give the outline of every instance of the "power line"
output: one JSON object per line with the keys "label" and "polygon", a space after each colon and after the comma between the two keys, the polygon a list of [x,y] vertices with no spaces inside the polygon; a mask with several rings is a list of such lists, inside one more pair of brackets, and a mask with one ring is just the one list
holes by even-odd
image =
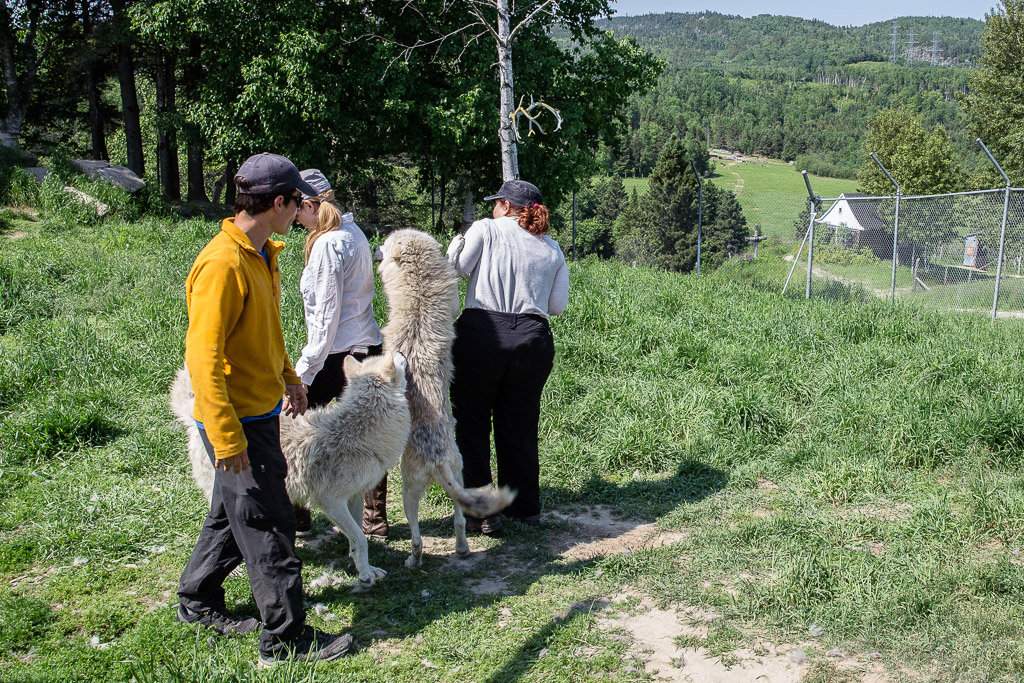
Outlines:
{"label": "power line", "polygon": [[932,46],[930,50],[930,62],[932,66],[937,66],[939,63],[939,54],[944,51],[939,46],[938,32],[934,30],[933,35]]}
{"label": "power line", "polygon": [[909,33],[908,39],[906,42],[907,48],[906,52],[907,66],[913,66],[913,62],[915,58],[915,46],[918,44],[916,38],[915,29],[911,26]]}

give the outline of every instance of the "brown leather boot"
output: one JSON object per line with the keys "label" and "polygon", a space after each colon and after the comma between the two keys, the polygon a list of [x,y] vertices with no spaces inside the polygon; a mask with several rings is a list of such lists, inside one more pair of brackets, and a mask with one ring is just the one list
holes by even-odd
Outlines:
{"label": "brown leather boot", "polygon": [[389,526],[386,512],[387,474],[383,478],[377,486],[365,495],[364,504],[364,512],[362,522],[362,529],[365,534],[380,538],[387,538],[389,534]]}

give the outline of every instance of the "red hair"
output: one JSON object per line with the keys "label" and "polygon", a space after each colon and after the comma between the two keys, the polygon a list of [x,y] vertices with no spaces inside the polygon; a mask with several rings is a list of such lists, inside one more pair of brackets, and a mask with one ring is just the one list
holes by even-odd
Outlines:
{"label": "red hair", "polygon": [[514,207],[518,209],[517,219],[519,225],[535,236],[542,236],[548,233],[549,225],[549,211],[544,205],[537,203],[533,203],[526,207]]}

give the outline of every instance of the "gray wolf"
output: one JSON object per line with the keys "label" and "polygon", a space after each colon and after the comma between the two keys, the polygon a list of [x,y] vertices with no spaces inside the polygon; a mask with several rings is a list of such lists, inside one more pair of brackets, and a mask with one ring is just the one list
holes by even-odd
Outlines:
{"label": "gray wolf", "polygon": [[412,550],[405,566],[416,569],[422,562],[422,540],[418,522],[419,504],[427,487],[436,480],[454,502],[454,521],[457,554],[464,556],[469,553],[464,514],[485,517],[503,509],[514,499],[515,493],[507,488],[483,487],[465,490],[462,475],[462,458],[454,439],[454,426],[449,397],[452,370],[451,349],[455,334],[453,322],[460,309],[457,275],[434,238],[418,230],[405,229],[392,232],[378,250],[377,256],[381,261],[378,267],[389,308],[389,320],[383,331],[385,352],[402,353],[408,360],[408,395],[412,429],[401,459],[403,507],[410,527]]}
{"label": "gray wolf", "polygon": [[[367,588],[386,575],[385,570],[369,565],[366,539],[357,520],[361,518],[364,494],[380,481],[386,471],[397,463],[409,439],[410,413],[406,390],[406,360],[401,354],[385,352],[382,356],[370,357],[361,362],[350,356],[343,361],[348,386],[340,398],[320,409],[310,409],[303,416],[281,417],[281,447],[288,464],[286,484],[288,495],[293,503],[322,509],[349,541],[350,555],[356,567],[361,588]],[[188,372],[183,367],[171,388],[171,408],[189,433],[189,453],[196,484],[210,498],[214,473],[192,414],[193,396]]]}

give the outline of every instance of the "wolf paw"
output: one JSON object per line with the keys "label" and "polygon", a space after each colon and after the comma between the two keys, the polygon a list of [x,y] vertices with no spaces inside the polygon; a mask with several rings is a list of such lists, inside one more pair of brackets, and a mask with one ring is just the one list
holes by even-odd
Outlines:
{"label": "wolf paw", "polygon": [[381,579],[387,576],[387,572],[381,568],[370,566],[367,574],[361,574],[359,577],[359,584],[353,588],[353,592],[362,592],[374,586],[377,579]]}

